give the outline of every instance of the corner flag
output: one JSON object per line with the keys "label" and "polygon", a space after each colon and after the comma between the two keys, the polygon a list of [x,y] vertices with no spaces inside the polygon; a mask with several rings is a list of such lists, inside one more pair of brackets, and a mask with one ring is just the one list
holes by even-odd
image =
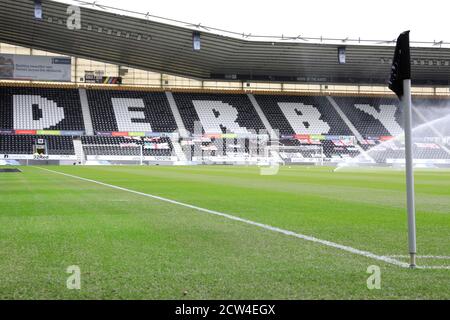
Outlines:
{"label": "corner flag", "polygon": [[413,166],[412,145],[412,113],[411,90],[411,67],[410,50],[409,31],[405,31],[398,37],[393,61],[389,83],[389,88],[397,95],[401,102],[401,106],[404,112],[405,150],[406,177],[407,195],[408,229],[408,236],[410,259],[410,267],[416,267],[416,236],[415,213],[414,184]]}
{"label": "corner flag", "polygon": [[401,100],[404,93],[404,89],[403,80],[411,79],[410,49],[409,36],[409,31],[405,31],[398,37],[391,72],[391,76],[389,82],[389,87]]}

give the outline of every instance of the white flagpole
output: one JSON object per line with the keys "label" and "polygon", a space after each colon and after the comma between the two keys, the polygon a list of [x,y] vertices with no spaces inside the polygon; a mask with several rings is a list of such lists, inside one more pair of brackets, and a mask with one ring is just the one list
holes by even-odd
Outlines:
{"label": "white flagpole", "polygon": [[411,90],[411,80],[406,78],[403,82],[404,93],[401,100],[404,112],[405,136],[405,150],[406,172],[407,202],[408,224],[408,238],[410,258],[410,267],[413,268],[416,266],[416,234],[415,211],[414,184],[413,164],[412,145],[412,113]]}

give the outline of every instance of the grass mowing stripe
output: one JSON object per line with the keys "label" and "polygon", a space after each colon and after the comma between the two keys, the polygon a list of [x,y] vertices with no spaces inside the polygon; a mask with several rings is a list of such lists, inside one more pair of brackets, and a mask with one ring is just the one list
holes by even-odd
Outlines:
{"label": "grass mowing stripe", "polygon": [[132,193],[166,202],[173,204],[182,206],[203,212],[223,217],[232,220],[241,222],[262,228],[271,231],[294,237],[308,241],[317,243],[345,251],[355,254],[405,268],[409,268],[409,264],[400,261],[390,257],[382,256],[366,251],[361,250],[348,246],[306,235],[279,228],[245,219],[224,213],[204,208],[199,207],[185,203],[170,199],[137,191],[109,184],[95,180],[85,178],[57,171],[39,167],[36,168],[50,172],[97,184],[108,187]]}

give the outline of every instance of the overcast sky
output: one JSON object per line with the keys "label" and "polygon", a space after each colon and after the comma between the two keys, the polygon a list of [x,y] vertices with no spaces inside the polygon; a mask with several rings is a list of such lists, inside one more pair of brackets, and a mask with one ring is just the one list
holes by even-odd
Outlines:
{"label": "overcast sky", "polygon": [[291,0],[227,0],[223,1],[213,0],[162,0],[158,1],[140,0],[97,0],[97,3],[116,7],[145,12],[160,16],[196,23],[238,32],[269,35],[276,35],[320,37],[353,38],[390,40],[396,38],[400,31],[411,29],[411,40],[430,41],[450,41],[450,1],[446,0],[409,1],[403,0],[340,0],[319,0],[313,1]]}

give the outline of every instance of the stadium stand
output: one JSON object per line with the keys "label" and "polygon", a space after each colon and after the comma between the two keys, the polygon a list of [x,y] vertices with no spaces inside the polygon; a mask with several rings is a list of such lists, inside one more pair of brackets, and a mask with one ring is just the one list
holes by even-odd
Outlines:
{"label": "stadium stand", "polygon": [[[100,155],[123,156],[139,155],[140,151],[136,146],[144,146],[143,155],[157,157],[179,156],[180,152],[234,158],[243,158],[260,152],[251,139],[240,136],[266,129],[250,99],[245,93],[173,92],[175,105],[187,130],[194,134],[194,125],[197,120],[210,140],[198,140],[180,147],[177,140],[164,134],[178,131],[177,125],[165,91],[107,90],[103,88],[90,88],[86,90],[93,125],[95,136],[82,135],[85,129],[79,93],[77,88],[50,86],[0,86],[0,134],[0,154],[32,154],[35,137],[46,137],[48,154],[59,155],[74,155],[78,149],[71,136],[60,136],[22,134],[24,130],[36,130],[35,134],[42,130],[73,131],[68,135],[81,136],[80,148],[88,156]],[[296,154],[300,157],[318,152],[313,149],[300,152],[302,146],[322,146],[324,157],[335,160],[358,156],[360,152],[359,146],[366,150],[374,150],[370,153],[376,161],[383,162],[404,158],[403,144],[398,141],[388,141],[402,132],[402,115],[397,100],[392,97],[336,96],[332,98],[348,120],[344,120],[326,96],[258,93],[253,95],[271,127],[281,134],[280,147],[285,147],[281,152],[286,156]],[[438,128],[432,128],[428,125],[423,126],[418,138],[414,140],[414,156],[418,159],[449,159],[450,153],[441,138],[450,136],[450,128],[437,124]],[[431,116],[448,114],[448,99],[415,98],[414,126],[429,122]],[[113,136],[118,132],[162,133],[160,137],[137,137]],[[358,141],[354,135],[354,129],[349,128],[350,122],[365,141]],[[232,132],[236,137],[226,137],[214,136]]]}
{"label": "stadium stand", "polygon": [[81,136],[84,151],[86,155],[102,155],[125,156],[139,156],[141,151],[137,146],[143,146],[143,156],[171,156],[173,148],[171,140],[167,137],[155,138],[127,137],[113,137],[91,136]]}
{"label": "stadium stand", "polygon": [[218,139],[212,138],[210,142],[202,142],[200,147],[203,152],[212,151],[212,155],[219,154],[228,155],[239,154],[244,155],[249,153],[249,139]]}
{"label": "stadium stand", "polygon": [[[369,151],[370,156],[378,163],[386,163],[398,161],[403,161],[405,155],[405,151],[404,144],[400,141],[395,140],[382,143],[377,146]],[[419,160],[444,160],[450,158],[449,152],[445,150],[445,146],[438,143],[426,142],[413,142],[413,155],[414,159]]]}
{"label": "stadium stand", "polygon": [[280,134],[318,134],[341,135],[352,135],[351,132],[324,96],[298,96],[276,95],[261,95],[257,94],[255,97],[274,130],[279,130]]}
{"label": "stadium stand", "polygon": [[[299,135],[325,135],[348,136],[352,135],[351,131],[337,113],[326,98],[322,96],[255,95],[257,101],[273,129],[278,130],[281,136],[294,134]],[[340,158],[348,156],[353,156],[359,152],[350,146],[338,145],[330,140],[324,140],[317,143],[323,146],[324,155],[329,158]],[[311,144],[306,141],[282,139],[281,142],[283,146],[291,147]]]}
{"label": "stadium stand", "polygon": [[68,136],[64,136],[28,135],[0,135],[0,153],[5,154],[22,154],[33,155],[33,147],[35,143],[36,139],[42,139],[46,140],[47,144],[47,154],[52,155],[74,155],[75,153],[72,137]]}
{"label": "stadium stand", "polygon": [[243,133],[258,132],[265,129],[263,124],[248,97],[243,94],[183,93],[174,93],[173,95],[186,128],[189,132],[194,133],[194,123],[198,121],[202,124],[204,133]]}
{"label": "stadium stand", "polygon": [[333,97],[341,109],[352,123],[356,127],[360,134],[366,137],[369,136],[396,136],[402,132],[401,124],[402,122],[401,115],[401,111],[395,98],[375,97]]}
{"label": "stadium stand", "polygon": [[256,148],[251,145],[250,139],[236,139],[231,138],[227,139],[215,138],[203,138],[199,139],[189,140],[192,142],[188,144],[183,143],[185,152],[189,152],[193,155],[212,156],[227,155],[236,155],[238,154],[242,156],[247,155]]}
{"label": "stadium stand", "polygon": [[78,89],[53,88],[31,87],[0,87],[0,104],[2,111],[0,114],[0,129],[48,130],[69,130],[84,131],[84,126]]}
{"label": "stadium stand", "polygon": [[87,90],[88,99],[94,130],[95,132],[104,131],[108,132],[119,131],[133,131],[156,132],[175,132],[177,128],[175,120],[164,92],[123,91],[115,90],[92,90]]}

